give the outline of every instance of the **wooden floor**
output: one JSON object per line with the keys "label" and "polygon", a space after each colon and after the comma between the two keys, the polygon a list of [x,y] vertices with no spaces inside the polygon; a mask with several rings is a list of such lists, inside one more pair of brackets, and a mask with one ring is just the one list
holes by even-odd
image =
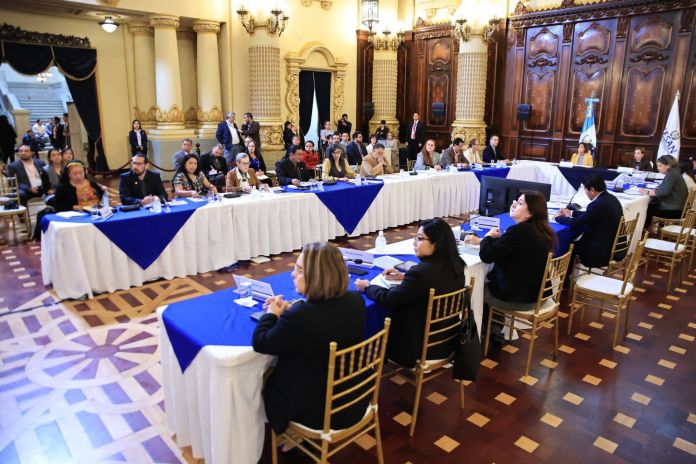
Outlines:
{"label": "wooden floor", "polygon": [[[584,325],[575,323],[573,336],[565,336],[566,320],[561,325],[561,353],[552,359],[552,330],[543,330],[537,342],[530,378],[521,380],[528,344],[524,339],[495,351],[483,363],[478,382],[466,386],[466,409],[458,409],[457,384],[445,375],[425,386],[415,439],[407,438],[414,389],[399,376],[383,382],[379,409],[386,463],[562,463],[696,463],[696,271],[692,270],[671,295],[665,292],[667,269],[653,269],[639,276],[638,300],[633,303],[630,333],[614,351],[609,345],[614,320],[588,312]],[[195,462],[189,449],[180,449],[167,431],[159,362],[158,327],[154,311],[158,306],[232,286],[232,275],[213,272],[186,278],[157,282],[132,290],[99,296],[92,300],[55,303],[52,293],[41,284],[39,244],[17,243],[5,224],[0,223],[0,422],[0,463]],[[244,264],[239,272],[258,278],[290,270],[297,253],[285,253],[262,265]],[[376,462],[374,439],[367,437],[340,453],[332,463]],[[415,225],[386,231],[389,242],[409,238],[417,231]],[[365,249],[373,246],[374,235],[340,242],[344,246]],[[310,462],[293,451],[280,457],[285,464]],[[268,443],[261,462],[270,462]]]}

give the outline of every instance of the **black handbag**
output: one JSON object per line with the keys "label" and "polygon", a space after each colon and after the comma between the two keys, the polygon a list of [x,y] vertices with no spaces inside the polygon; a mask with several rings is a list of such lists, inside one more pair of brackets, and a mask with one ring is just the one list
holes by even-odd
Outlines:
{"label": "black handbag", "polygon": [[475,381],[477,377],[478,372],[482,358],[482,347],[469,297],[467,291],[466,306],[467,316],[462,322],[457,340],[454,353],[452,374],[454,380],[464,380]]}

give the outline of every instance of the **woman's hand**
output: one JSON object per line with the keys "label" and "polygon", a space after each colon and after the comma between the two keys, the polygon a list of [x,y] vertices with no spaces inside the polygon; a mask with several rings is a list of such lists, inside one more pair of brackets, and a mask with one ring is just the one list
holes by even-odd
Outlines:
{"label": "woman's hand", "polygon": [[479,245],[482,239],[475,235],[466,235],[464,239],[464,243],[468,245]]}
{"label": "woman's hand", "polygon": [[189,197],[194,198],[199,198],[199,196],[198,192],[194,191],[191,191],[191,196]]}
{"label": "woman's hand", "polygon": [[395,269],[391,268],[387,269],[385,269],[382,273],[382,275],[385,279],[393,281],[401,281],[405,278],[404,277],[405,274]]}
{"label": "woman's hand", "polygon": [[441,170],[442,168],[442,166],[438,164],[437,163],[434,167],[435,170]]}
{"label": "woman's hand", "polygon": [[355,285],[358,291],[362,292],[364,293],[366,288],[370,285],[370,281],[363,279],[356,279],[355,281]]}
{"label": "woman's hand", "polygon": [[108,193],[108,187],[104,185],[102,185],[100,186],[103,192]]}
{"label": "woman's hand", "polygon": [[279,317],[291,306],[288,302],[284,301],[282,295],[278,295],[267,299],[263,306],[266,311],[272,313],[278,317]]}
{"label": "woman's hand", "polygon": [[501,236],[501,233],[499,228],[495,227],[491,229],[484,235],[487,237],[497,238]]}

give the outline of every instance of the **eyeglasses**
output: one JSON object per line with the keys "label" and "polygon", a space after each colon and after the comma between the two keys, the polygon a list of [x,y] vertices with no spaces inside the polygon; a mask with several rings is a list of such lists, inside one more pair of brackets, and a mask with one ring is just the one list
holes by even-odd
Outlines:
{"label": "eyeglasses", "polygon": [[416,235],[413,239],[414,242],[431,241],[429,238]]}

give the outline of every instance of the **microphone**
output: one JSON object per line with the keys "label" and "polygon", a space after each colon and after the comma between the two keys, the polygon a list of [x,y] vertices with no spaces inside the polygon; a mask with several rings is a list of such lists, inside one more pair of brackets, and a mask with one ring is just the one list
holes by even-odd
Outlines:
{"label": "microphone", "polygon": [[[574,197],[578,194],[579,190],[579,188],[573,195],[570,200],[571,201],[567,204],[566,208],[572,211],[578,211],[582,209],[581,205],[578,204],[573,202]],[[582,188],[582,183],[580,187]]]}

